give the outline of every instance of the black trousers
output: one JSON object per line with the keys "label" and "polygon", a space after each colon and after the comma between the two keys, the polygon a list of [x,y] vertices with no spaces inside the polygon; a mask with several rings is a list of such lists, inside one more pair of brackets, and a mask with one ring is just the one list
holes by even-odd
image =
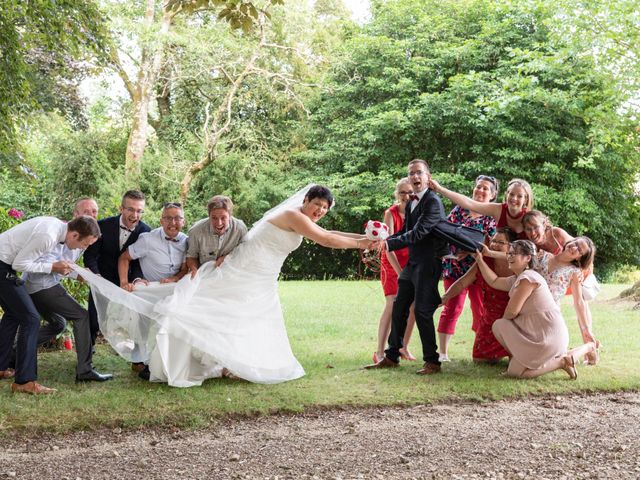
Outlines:
{"label": "black trousers", "polygon": [[11,360],[14,343],[17,333],[15,370],[16,368],[15,382],[21,384],[37,380],[37,345],[40,322],[40,316],[24,286],[25,285],[17,285],[15,280],[8,278],[15,274],[11,266],[0,261],[0,305],[4,312],[0,325],[0,370],[6,370]]}
{"label": "black trousers", "polygon": [[81,306],[74,298],[69,295],[62,285],[57,284],[52,287],[33,293],[31,297],[38,311],[46,318],[56,315],[60,316],[72,322],[74,335],[77,358],[76,374],[80,375],[92,371],[92,361],[90,329],[88,311]]}
{"label": "black trousers", "polygon": [[423,350],[423,361],[440,365],[437,348],[435,328],[433,318],[434,313],[441,301],[438,286],[442,268],[442,263],[440,257],[427,258],[420,264],[409,262],[400,274],[398,281],[398,292],[393,304],[391,332],[389,338],[389,346],[385,353],[386,357],[395,362],[399,361],[400,356],[399,349],[403,347],[403,337],[406,327],[411,304],[414,303],[414,312]]}

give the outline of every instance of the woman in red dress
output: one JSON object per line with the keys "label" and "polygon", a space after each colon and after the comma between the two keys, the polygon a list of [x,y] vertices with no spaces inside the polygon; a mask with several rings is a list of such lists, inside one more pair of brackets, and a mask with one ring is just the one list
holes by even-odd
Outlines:
{"label": "woman in red dress", "polygon": [[[393,303],[398,290],[398,276],[408,261],[408,249],[404,248],[393,252],[381,252],[381,262],[380,277],[385,297],[385,305],[379,321],[377,350],[373,355],[373,362],[377,363],[384,358],[384,352],[390,331]],[[384,212],[384,223],[389,227],[389,236],[403,228],[407,202],[413,193],[412,185],[407,177],[397,183],[394,193],[397,202]],[[415,318],[412,307],[403,339],[404,347],[400,349],[401,357],[406,360],[417,360],[407,349],[415,322]]]}
{"label": "woman in red dress", "polygon": [[432,178],[430,181],[429,187],[461,207],[483,215],[493,216],[497,221],[497,228],[504,227],[508,227],[516,233],[520,239],[526,239],[522,222],[522,218],[526,212],[532,209],[534,200],[532,190],[530,185],[526,180],[515,178],[508,183],[505,195],[505,201],[501,203],[493,202],[485,203],[476,201],[464,195],[449,190],[443,187],[436,181]]}
{"label": "woman in red dress", "polygon": [[[509,300],[508,292],[503,291],[493,288],[484,280],[483,276],[477,274],[477,264],[474,265],[450,287],[442,298],[443,305],[474,282],[481,289],[482,297],[483,311],[477,328],[473,347],[472,356],[474,362],[481,362],[494,363],[509,354],[497,340],[492,331],[492,325],[497,319],[502,318]],[[510,243],[516,239],[515,233],[507,227],[500,227],[491,239],[489,249],[493,251],[507,252]],[[504,276],[510,273],[506,259],[489,259],[488,266],[499,276]]]}

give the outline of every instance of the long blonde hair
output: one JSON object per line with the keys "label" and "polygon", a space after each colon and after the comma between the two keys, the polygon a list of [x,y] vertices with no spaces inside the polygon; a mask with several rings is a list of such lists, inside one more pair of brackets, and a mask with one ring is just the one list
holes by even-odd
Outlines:
{"label": "long blonde hair", "polygon": [[510,191],[513,186],[519,186],[524,189],[526,194],[526,198],[525,207],[527,211],[531,210],[533,208],[534,200],[533,193],[532,189],[530,185],[526,180],[518,178],[514,178],[509,181],[505,193],[505,202],[507,201],[507,197]]}

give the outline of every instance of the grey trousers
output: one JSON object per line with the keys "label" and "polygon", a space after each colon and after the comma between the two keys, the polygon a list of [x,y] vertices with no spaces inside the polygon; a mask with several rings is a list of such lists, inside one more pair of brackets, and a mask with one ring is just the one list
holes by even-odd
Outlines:
{"label": "grey trousers", "polygon": [[81,375],[89,372],[93,369],[92,362],[92,345],[90,333],[89,318],[88,311],[79,304],[67,292],[60,284],[54,286],[31,294],[31,298],[36,308],[41,315],[46,318],[51,318],[52,315],[58,315],[73,323],[73,331],[77,356],[76,374]]}

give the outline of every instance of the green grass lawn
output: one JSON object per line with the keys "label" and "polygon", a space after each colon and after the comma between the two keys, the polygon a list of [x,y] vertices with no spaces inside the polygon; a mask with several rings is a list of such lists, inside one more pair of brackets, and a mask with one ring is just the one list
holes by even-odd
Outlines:
{"label": "green grass lawn", "polygon": [[[57,395],[36,397],[10,394],[8,380],[0,382],[0,436],[16,430],[61,432],[106,427],[176,426],[183,428],[195,428],[205,426],[227,414],[245,415],[283,411],[299,411],[315,407],[386,405],[402,405],[463,400],[482,401],[539,394],[636,389],[640,387],[640,312],[631,310],[631,305],[608,301],[622,291],[625,285],[605,285],[597,301],[591,303],[596,333],[603,345],[600,364],[595,367],[580,366],[578,381],[570,381],[564,371],[556,372],[534,380],[516,380],[498,376],[507,363],[496,366],[478,366],[471,362],[472,335],[468,307],[460,320],[450,350],[452,362],[443,365],[443,374],[424,378],[415,374],[421,362],[403,362],[400,368],[389,371],[365,371],[360,368],[370,362],[375,346],[378,317],[384,303],[379,282],[306,281],[280,283],[281,298],[293,351],[305,369],[306,376],[299,380],[277,385],[261,385],[226,379],[209,380],[201,387],[181,389],[141,381],[131,372],[127,363],[113,353],[107,345],[100,345],[94,363],[100,372],[115,372],[116,380],[102,384],[75,385],[74,381],[75,353],[64,351],[41,354],[39,358],[39,379],[43,384],[60,389]],[[569,326],[572,346],[579,343],[580,338],[572,306],[567,297],[563,302],[563,312]],[[415,355],[421,351],[417,331],[412,340],[411,349]]]}

